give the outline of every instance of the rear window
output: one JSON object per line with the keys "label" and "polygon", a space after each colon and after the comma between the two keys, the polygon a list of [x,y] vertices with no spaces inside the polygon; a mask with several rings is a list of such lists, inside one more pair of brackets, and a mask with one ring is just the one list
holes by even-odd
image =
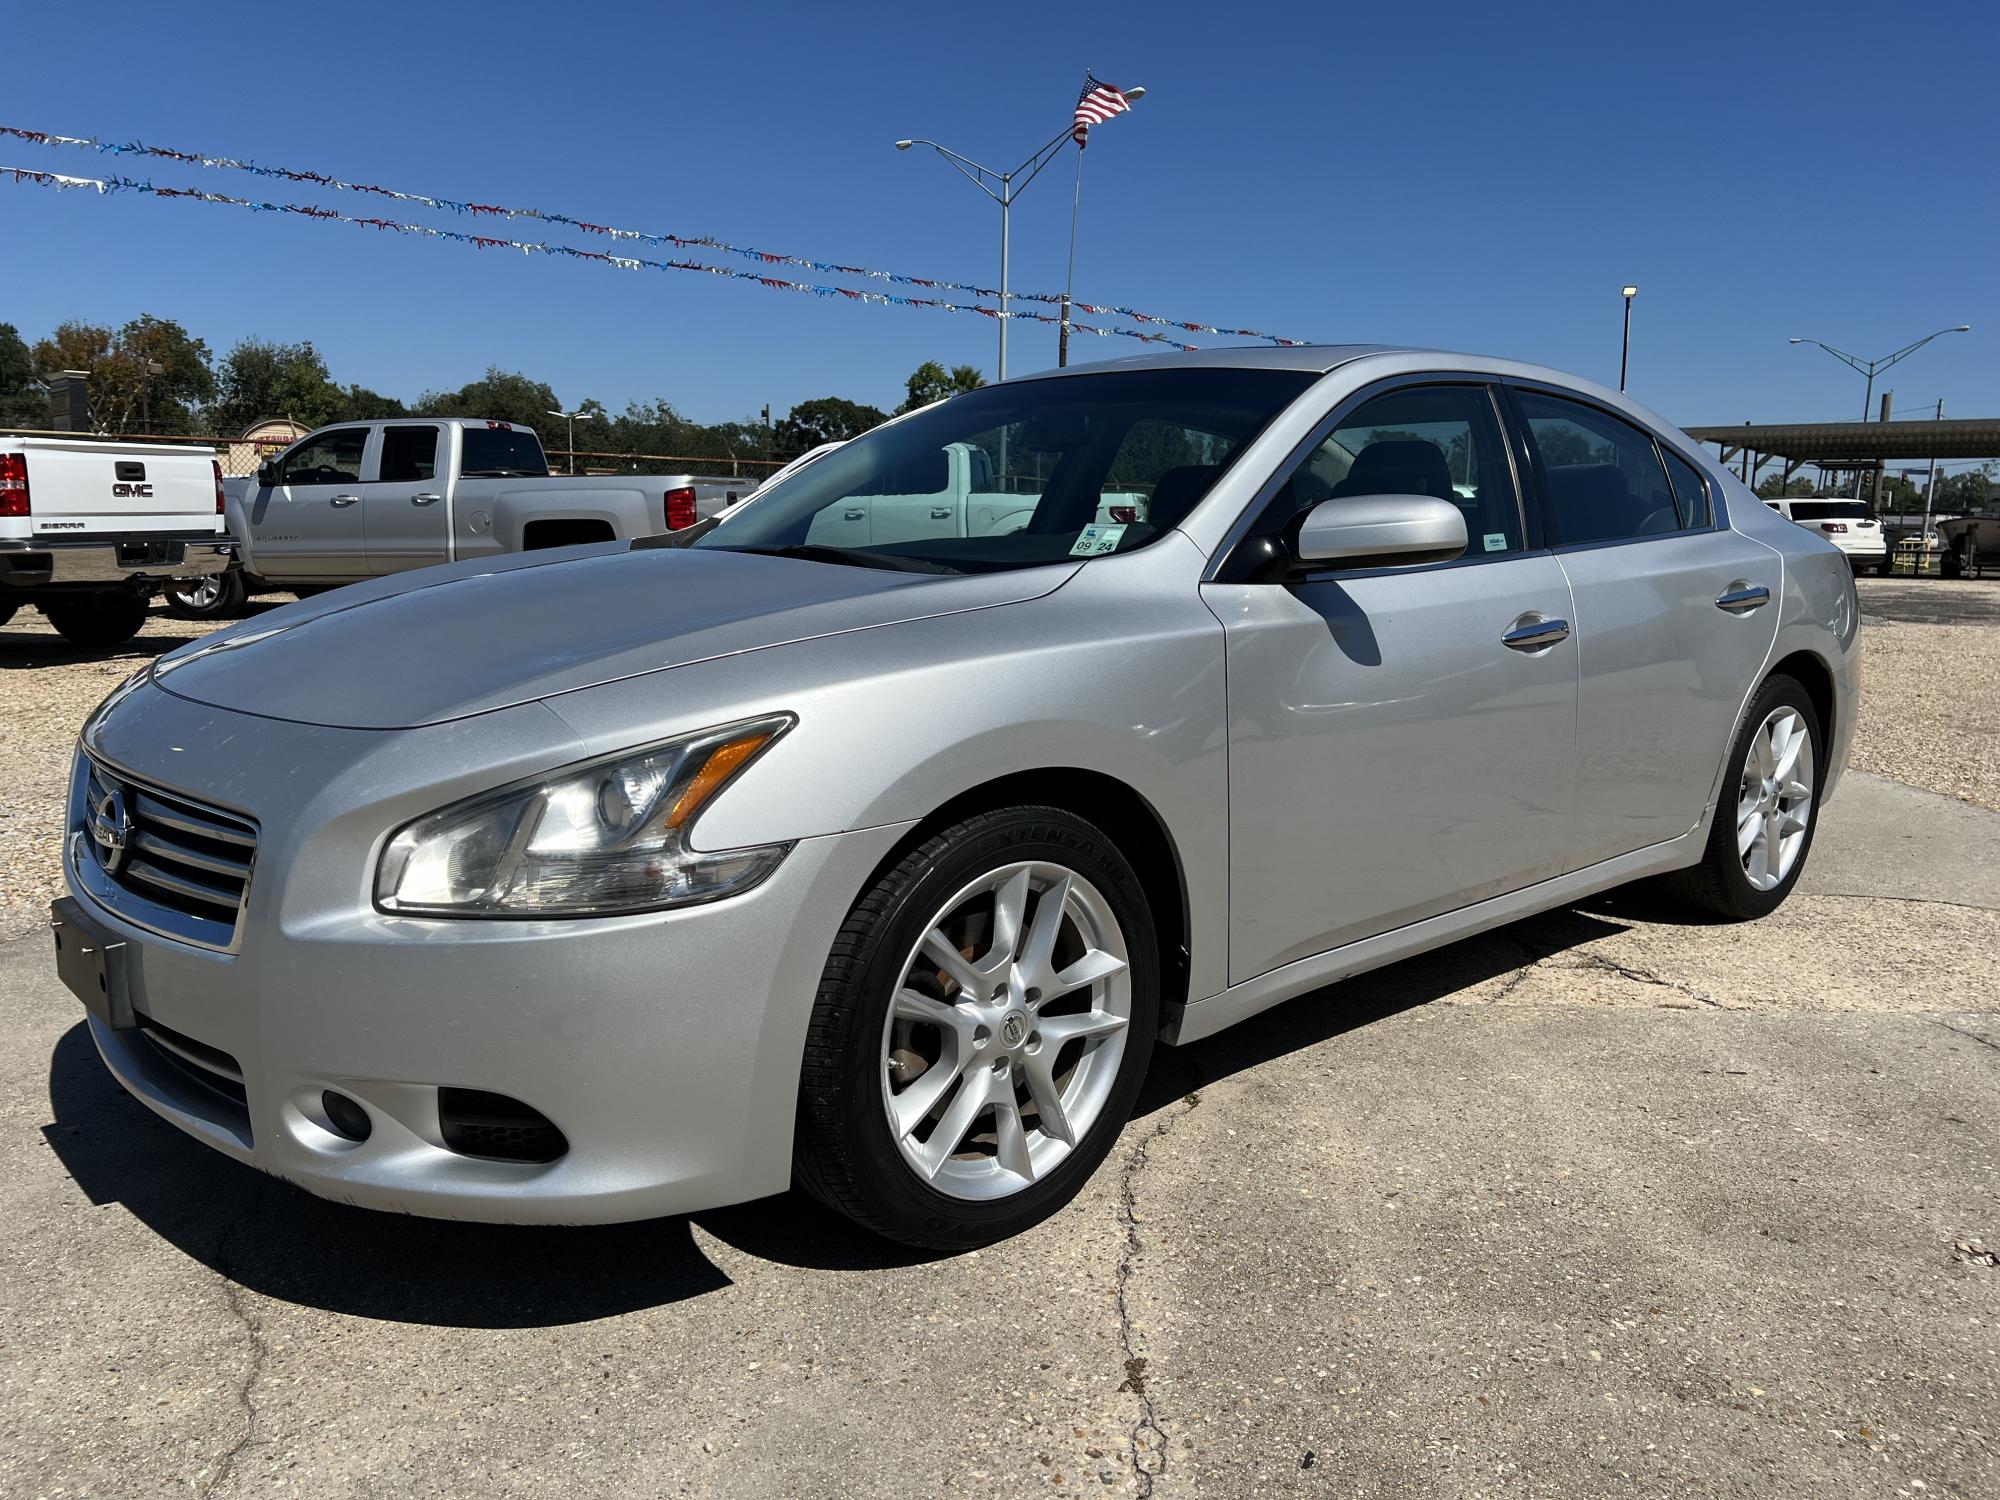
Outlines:
{"label": "rear window", "polygon": [[460,472],[463,477],[549,476],[549,469],[539,440],[533,432],[519,428],[489,427],[468,427],[463,430],[463,452]]}
{"label": "rear window", "polygon": [[1873,519],[1866,505],[1856,502],[1798,500],[1792,502],[1791,508],[1793,520],[1860,520]]}

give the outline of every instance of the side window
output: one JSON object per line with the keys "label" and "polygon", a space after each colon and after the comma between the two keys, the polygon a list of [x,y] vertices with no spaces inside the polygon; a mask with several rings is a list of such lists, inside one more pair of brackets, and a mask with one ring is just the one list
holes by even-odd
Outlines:
{"label": "side window", "polygon": [[1668,471],[1683,526],[1691,528],[1707,527],[1712,519],[1708,484],[1698,469],[1663,445],[1661,449]]}
{"label": "side window", "polygon": [[1267,521],[1273,531],[1294,514],[1330,499],[1377,494],[1415,494],[1450,500],[1465,513],[1469,556],[1520,552],[1525,546],[1519,503],[1489,391],[1482,385],[1401,388],[1363,403],[1307,456],[1280,491]]}
{"label": "side window", "polygon": [[1618,418],[1577,402],[1530,391],[1519,391],[1517,397],[1539,454],[1549,493],[1547,497],[1557,545],[1621,540],[1676,531],[1682,524],[1659,454],[1651,436]]}
{"label": "side window", "polygon": [[379,464],[378,482],[417,482],[435,479],[439,430],[430,426],[392,426],[385,429]]}
{"label": "side window", "polygon": [[366,428],[332,430],[318,435],[292,451],[284,461],[280,482],[289,485],[358,483],[368,435]]}

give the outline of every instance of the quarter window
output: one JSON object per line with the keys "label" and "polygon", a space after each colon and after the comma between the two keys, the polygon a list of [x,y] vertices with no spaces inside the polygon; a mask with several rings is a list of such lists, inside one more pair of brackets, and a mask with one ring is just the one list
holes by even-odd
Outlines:
{"label": "quarter window", "polygon": [[435,478],[439,432],[437,428],[429,426],[393,426],[385,429],[379,467],[379,482],[425,482]]}
{"label": "quarter window", "polygon": [[1397,389],[1363,403],[1311,452],[1281,489],[1259,532],[1274,533],[1289,518],[1324,501],[1378,494],[1414,494],[1449,500],[1465,513],[1469,557],[1513,553],[1524,549],[1520,506],[1488,389],[1475,384]]}
{"label": "quarter window", "polygon": [[1557,544],[1566,545],[1622,540],[1676,531],[1683,525],[1662,461],[1650,435],[1593,407],[1532,391],[1520,391],[1517,397],[1540,457]]}
{"label": "quarter window", "polygon": [[1661,450],[1668,470],[1682,525],[1689,528],[1702,528],[1712,524],[1708,483],[1696,467],[1663,445]]}
{"label": "quarter window", "polygon": [[367,428],[335,430],[320,434],[294,450],[285,458],[281,482],[288,485],[303,485],[359,482],[363,457],[368,435]]}

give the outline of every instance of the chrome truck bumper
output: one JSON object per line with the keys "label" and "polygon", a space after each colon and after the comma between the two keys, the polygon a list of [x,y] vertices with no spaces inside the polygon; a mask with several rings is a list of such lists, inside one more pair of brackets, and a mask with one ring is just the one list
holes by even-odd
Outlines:
{"label": "chrome truck bumper", "polygon": [[0,539],[0,586],[35,587],[111,584],[195,579],[225,572],[232,559],[235,545],[226,537],[204,532],[195,536],[170,535],[121,540],[35,538],[30,540]]}

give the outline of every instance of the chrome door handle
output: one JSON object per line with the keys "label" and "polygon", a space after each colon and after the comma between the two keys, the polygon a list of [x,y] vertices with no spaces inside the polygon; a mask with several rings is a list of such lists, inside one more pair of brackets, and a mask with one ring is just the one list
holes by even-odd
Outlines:
{"label": "chrome door handle", "polygon": [[930,519],[949,519],[952,513],[949,507],[935,507],[930,510]]}
{"label": "chrome door handle", "polygon": [[359,497],[355,495],[336,495],[330,498],[330,504],[335,507],[345,507],[358,503]]}
{"label": "chrome door handle", "polygon": [[411,496],[411,503],[416,506],[426,506],[442,500],[441,494],[427,493],[418,493]]}
{"label": "chrome door handle", "polygon": [[1716,607],[1727,612],[1742,614],[1755,610],[1769,602],[1770,594],[1768,587],[1739,581],[1734,583],[1715,600]]}
{"label": "chrome door handle", "polygon": [[1515,651],[1532,652],[1546,649],[1568,638],[1571,632],[1567,620],[1544,617],[1531,613],[1521,617],[1501,638],[1502,644]]}
{"label": "chrome door handle", "polygon": [[866,509],[856,509],[844,511],[844,519],[849,520],[860,520],[865,518],[867,514]]}

